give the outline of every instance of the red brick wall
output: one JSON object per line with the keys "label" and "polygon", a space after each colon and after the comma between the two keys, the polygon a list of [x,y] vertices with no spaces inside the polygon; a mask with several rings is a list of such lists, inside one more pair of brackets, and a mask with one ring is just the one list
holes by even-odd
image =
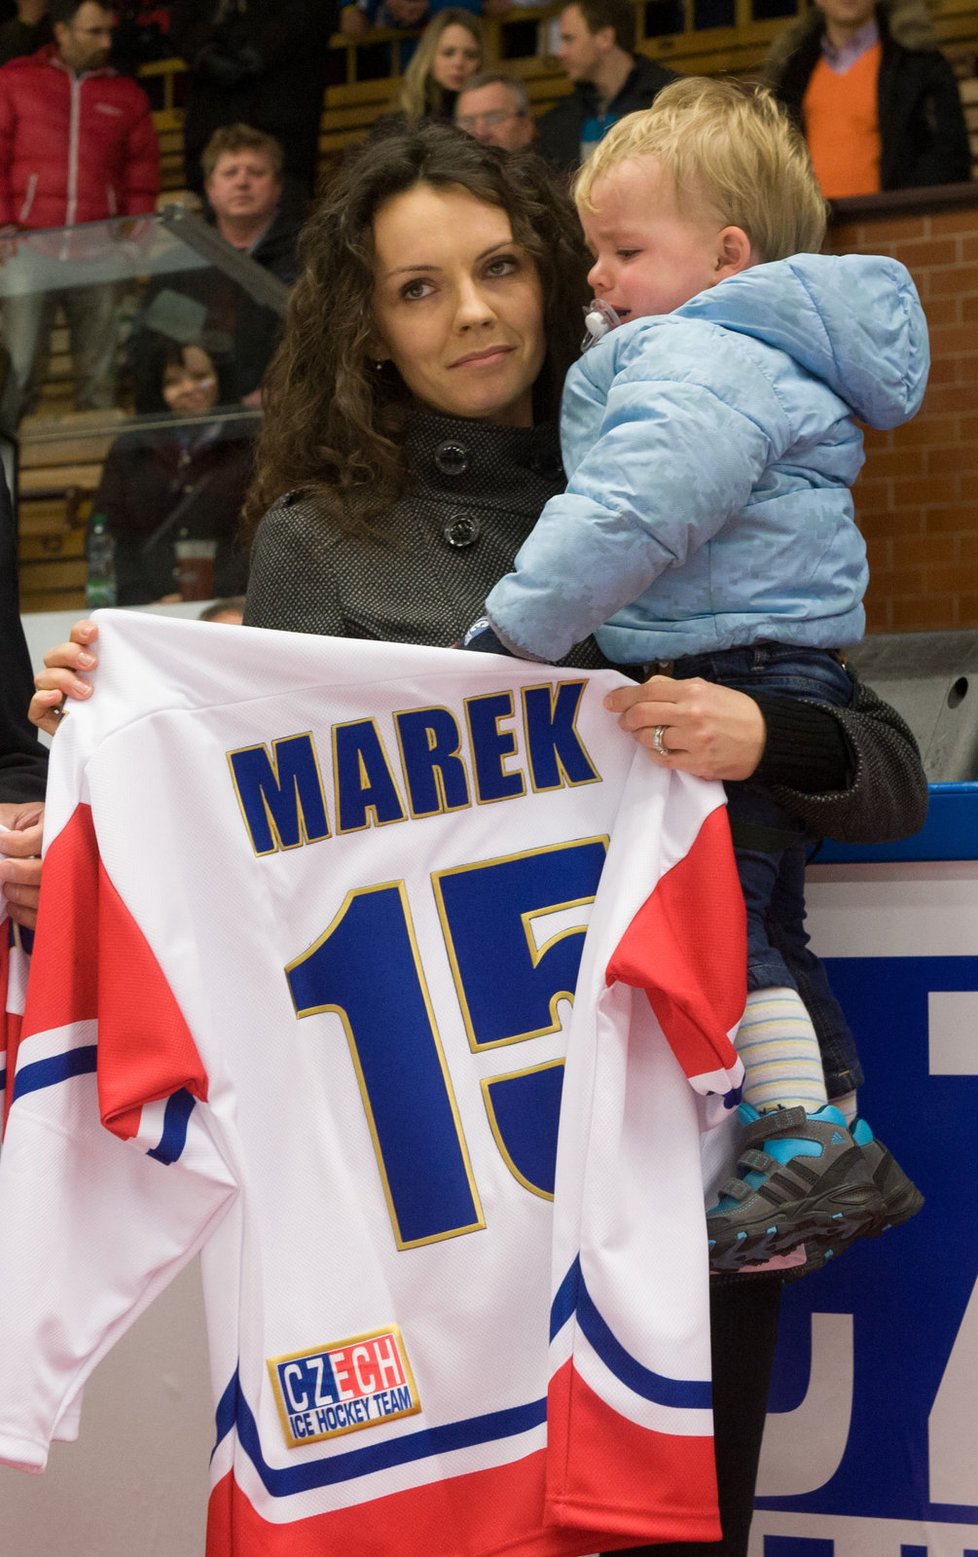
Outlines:
{"label": "red brick wall", "polygon": [[825,247],[834,252],[876,252],[900,259],[914,276],[930,326],[933,367],[921,413],[907,426],[888,433],[866,431],[866,465],[855,489],[856,515],[867,541],[871,578],[867,602],[869,632],[978,628],[978,184],[973,191],[961,188],[934,191],[927,202],[901,195],[839,202]]}

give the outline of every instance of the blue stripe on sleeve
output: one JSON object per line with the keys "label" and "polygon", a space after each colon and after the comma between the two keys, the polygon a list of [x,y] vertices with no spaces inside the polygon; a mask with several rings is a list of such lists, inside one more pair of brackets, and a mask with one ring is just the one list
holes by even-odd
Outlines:
{"label": "blue stripe on sleeve", "polygon": [[145,1154],[169,1166],[180,1157],[186,1144],[188,1125],[196,1100],[187,1089],[181,1088],[169,1097],[165,1106],[163,1131],[159,1144]]}
{"label": "blue stripe on sleeve", "polygon": [[84,1046],[25,1065],[18,1071],[14,1084],[13,1101],[35,1091],[59,1084],[75,1076],[95,1072],[97,1067],[97,1045]]}

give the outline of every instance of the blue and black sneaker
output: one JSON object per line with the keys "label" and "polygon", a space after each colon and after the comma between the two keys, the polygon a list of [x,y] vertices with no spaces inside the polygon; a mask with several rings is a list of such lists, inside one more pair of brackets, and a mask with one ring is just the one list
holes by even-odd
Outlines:
{"label": "blue and black sneaker", "polygon": [[809,1254],[833,1244],[839,1248],[884,1226],[886,1203],[863,1145],[856,1142],[839,1110],[829,1103],[810,1115],[803,1108],[781,1109],[761,1115],[749,1104],[740,1104],[739,1116],[744,1128],[744,1147],[738,1160],[741,1175],[723,1187],[718,1202],[706,1212],[711,1270],[725,1272],[763,1263],[804,1243]]}
{"label": "blue and black sneaker", "polygon": [[859,1116],[851,1127],[853,1138],[862,1151],[865,1161],[883,1200],[883,1216],[867,1236],[877,1236],[890,1227],[903,1223],[918,1213],[924,1203],[924,1197],[882,1142],[876,1138],[866,1120]]}
{"label": "blue and black sneaker", "polygon": [[871,1227],[846,1237],[839,1229],[832,1229],[823,1237],[813,1236],[805,1242],[806,1259],[803,1263],[782,1272],[784,1281],[792,1281],[821,1268],[844,1251],[856,1236],[876,1238],[888,1228],[909,1220],[923,1207],[924,1197],[884,1145],[874,1135],[866,1120],[858,1117],[850,1127],[853,1138],[860,1149],[882,1199],[882,1212]]}

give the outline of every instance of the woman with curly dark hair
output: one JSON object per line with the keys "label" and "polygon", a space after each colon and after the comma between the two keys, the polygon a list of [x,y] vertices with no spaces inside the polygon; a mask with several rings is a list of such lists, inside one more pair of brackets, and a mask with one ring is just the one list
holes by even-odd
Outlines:
{"label": "woman with curly dark hair", "polygon": [[[503,154],[445,126],[427,125],[365,143],[349,160],[306,227],[284,341],[266,379],[264,424],[246,518],[257,525],[246,621],[288,629],[436,644],[452,642],[498,567],[512,559],[546,498],[563,483],[555,421],[564,374],[579,349],[587,263],[574,211],[542,163],[530,155]],[[593,644],[587,662],[601,663]]]}

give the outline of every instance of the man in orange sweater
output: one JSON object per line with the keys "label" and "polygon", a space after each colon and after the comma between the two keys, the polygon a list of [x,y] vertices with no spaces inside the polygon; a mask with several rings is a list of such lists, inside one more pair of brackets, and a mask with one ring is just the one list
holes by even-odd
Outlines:
{"label": "man in orange sweater", "polygon": [[803,129],[823,194],[832,199],[893,189],[966,181],[970,178],[970,151],[957,83],[948,62],[937,48],[932,21],[924,0],[882,0],[818,0],[815,7],[777,39],[766,64],[768,80]]}

